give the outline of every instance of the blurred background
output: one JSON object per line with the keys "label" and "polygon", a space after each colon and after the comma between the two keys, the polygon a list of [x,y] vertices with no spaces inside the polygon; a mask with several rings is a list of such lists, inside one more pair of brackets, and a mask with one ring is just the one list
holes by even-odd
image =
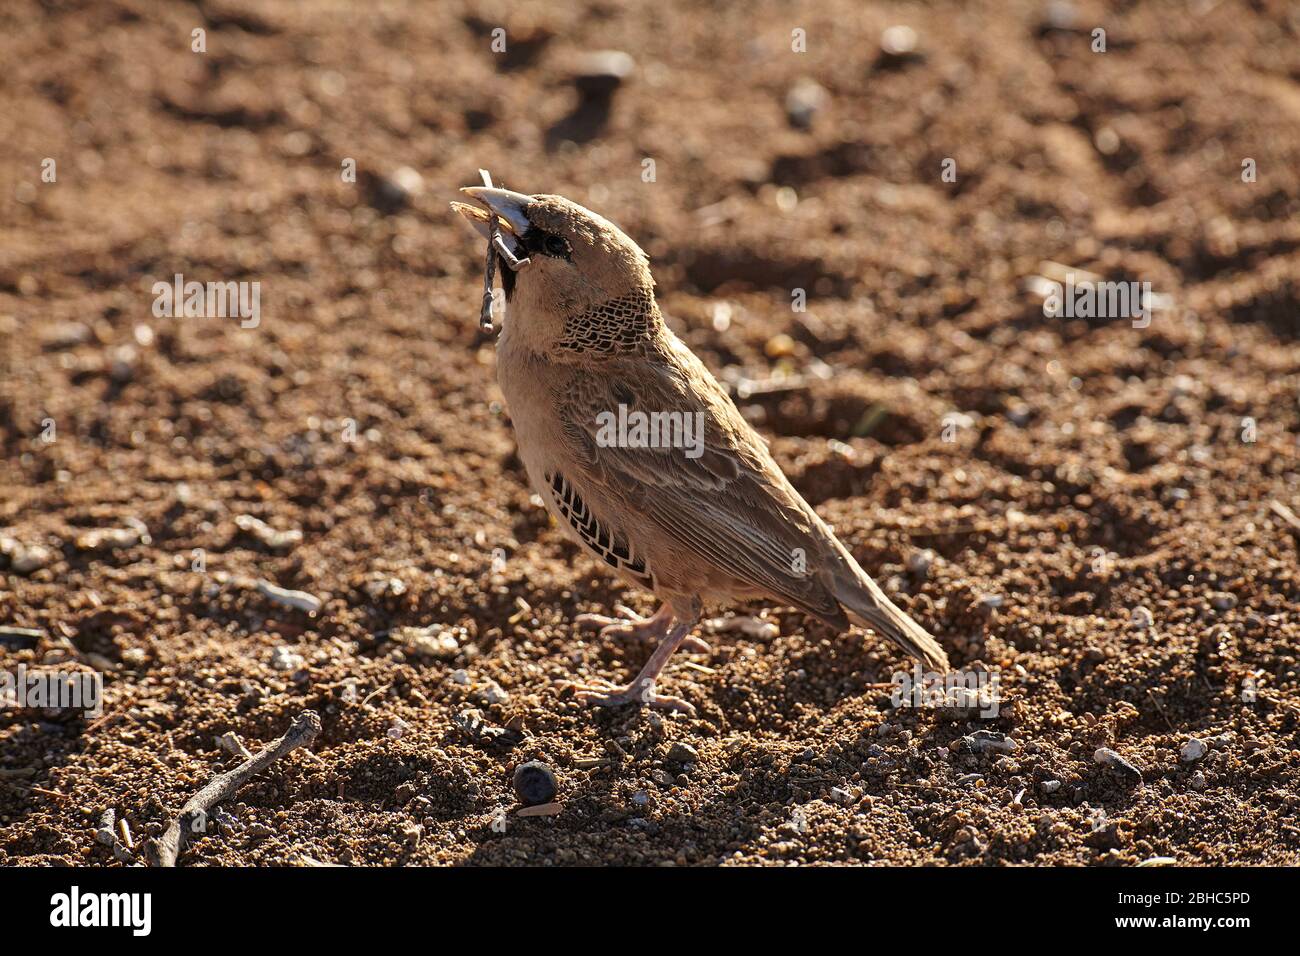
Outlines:
{"label": "blurred background", "polygon": [[[239,815],[269,823],[270,839],[208,837],[191,851],[215,862],[290,862],[300,853],[356,862],[690,862],[808,860],[1103,862],[1165,852],[1187,862],[1296,861],[1296,833],[1271,824],[1284,802],[1248,801],[1266,765],[1294,797],[1299,624],[1294,511],[1300,510],[1300,8],[1289,2],[655,3],[8,1],[0,16],[0,622],[42,631],[39,640],[0,645],[6,664],[75,661],[108,673],[109,720],[93,729],[0,717],[1,758],[65,800],[0,787],[0,861],[99,861],[79,832],[82,808],[118,804],[147,833],[206,775],[216,733],[274,737],[303,706],[323,712],[325,763],[255,787]],[[513,190],[562,194],[612,219],[649,252],[669,322],[731,389],[799,489],[963,665],[1001,669],[1017,700],[1003,727],[1037,742],[1014,768],[919,758],[967,732],[894,716],[872,688],[900,662],[873,641],[835,644],[820,627],[779,609],[780,639],[727,638],[673,686],[702,707],[703,776],[627,809],[663,755],[637,714],[591,716],[555,687],[565,677],[636,670],[637,655],[573,633],[569,617],[622,599],[643,605],[567,545],[529,495],[495,380],[492,341],[476,328],[484,247],[446,203],[483,168]],[[496,840],[465,835],[511,799],[503,767],[538,755],[561,765],[624,739],[621,770],[569,776],[578,819]],[[1046,317],[1041,281],[1067,273],[1150,284],[1159,306],[1145,329],[1123,319]],[[184,280],[260,283],[260,322],[155,314],[153,285]],[[1090,756],[1101,742],[1121,747],[1163,787],[1152,804],[1096,771]],[[1188,735],[1227,730],[1257,743],[1199,771],[1170,756]],[[467,706],[528,736],[505,758],[457,729]],[[899,805],[871,826],[853,815],[865,796],[895,807],[902,766],[931,788],[924,813]],[[997,797],[1026,788],[1067,826],[1038,833]],[[321,597],[318,615],[271,605],[248,584],[262,579]],[[1128,821],[1101,838],[1082,823],[1087,800]],[[779,832],[790,801],[819,800],[804,831]],[[953,782],[975,770],[988,774],[992,804]],[[407,630],[433,626],[452,641],[436,653]],[[409,818],[429,836],[417,849],[391,836]]]}

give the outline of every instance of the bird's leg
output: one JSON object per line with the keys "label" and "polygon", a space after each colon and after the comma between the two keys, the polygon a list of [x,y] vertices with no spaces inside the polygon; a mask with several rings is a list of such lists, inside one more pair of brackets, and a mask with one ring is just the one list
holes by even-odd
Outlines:
{"label": "bird's leg", "polygon": [[690,703],[680,698],[657,693],[654,686],[657,678],[671,656],[689,633],[690,625],[682,621],[672,628],[634,679],[626,686],[621,688],[605,682],[594,685],[573,685],[578,699],[585,703],[597,706],[614,706],[637,704],[679,711],[693,716],[696,710]]}
{"label": "bird's leg", "polygon": [[[613,617],[596,614],[581,614],[574,619],[575,623],[582,626],[599,628],[599,636],[603,638],[629,638],[637,641],[658,643],[662,641],[671,628],[674,618],[671,606],[666,601],[650,618],[643,618],[624,605],[617,604],[613,607],[620,617]],[[709,653],[709,645],[700,638],[689,636],[680,644],[682,648],[690,652]]]}
{"label": "bird's leg", "polygon": [[672,655],[685,640],[700,617],[698,603],[694,601],[688,613],[682,613],[682,609],[670,609],[669,619],[676,617],[678,622],[673,625],[636,677],[625,688],[604,682],[597,685],[573,685],[579,700],[595,706],[614,706],[637,704],[679,711],[694,716],[695,707],[679,697],[658,694],[655,690],[655,681]]}

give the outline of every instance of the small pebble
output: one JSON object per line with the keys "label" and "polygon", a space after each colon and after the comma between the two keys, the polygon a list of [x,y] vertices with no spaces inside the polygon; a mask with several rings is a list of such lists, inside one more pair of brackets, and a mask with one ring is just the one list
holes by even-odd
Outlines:
{"label": "small pebble", "polygon": [[16,574],[26,575],[46,567],[56,558],[53,551],[41,545],[28,546],[13,538],[0,535],[0,554],[8,557],[10,569]]}
{"label": "small pebble", "polygon": [[784,333],[780,333],[766,340],[764,347],[764,353],[769,358],[774,359],[791,356],[796,350],[796,343],[790,335]]}
{"label": "small pebble", "polygon": [[40,545],[18,549],[11,557],[11,568],[17,574],[25,575],[47,567],[54,559],[54,554],[51,550]]}
{"label": "small pebble", "polygon": [[674,742],[668,749],[666,757],[668,761],[679,763],[693,763],[698,761],[698,753],[696,749],[689,744],[682,742]]}
{"label": "small pebble", "polygon": [[809,130],[817,113],[823,109],[829,97],[825,88],[810,78],[801,78],[795,82],[786,95],[785,108],[788,121],[793,128]]}
{"label": "small pebble", "polygon": [[235,732],[228,732],[215,738],[216,744],[227,753],[242,759],[248,759],[253,756]]}
{"label": "small pebble", "polygon": [[149,543],[149,536],[141,527],[97,529],[83,533],[73,541],[78,550],[93,551],[104,549],[112,550],[132,547],[140,543]]}
{"label": "small pebble", "polygon": [[879,44],[880,48],[880,66],[899,66],[922,58],[917,50],[918,36],[913,28],[903,25],[896,25],[887,28],[882,32]]}
{"label": "small pebble", "polygon": [[1019,746],[1017,742],[1003,733],[980,730],[963,738],[963,742],[973,750],[978,753],[986,752],[1009,753],[1016,751]]}
{"label": "small pebble", "polygon": [[116,821],[116,815],[114,810],[110,808],[101,815],[98,828],[95,832],[95,838],[101,845],[110,846],[116,844],[117,838],[114,828]]}
{"label": "small pebble", "polygon": [[1180,752],[1181,761],[1189,763],[1194,762],[1204,757],[1208,749],[1207,745],[1201,740],[1197,738],[1190,738],[1182,747]]}
{"label": "small pebble", "polygon": [[94,337],[92,329],[84,323],[70,322],[54,324],[41,338],[41,347],[47,351],[57,351],[72,348],[91,341]]}
{"label": "small pebble", "polygon": [[22,643],[35,643],[41,640],[47,633],[41,629],[6,626],[0,626],[0,640]]}
{"label": "small pebble", "polygon": [[1131,626],[1137,630],[1145,630],[1151,628],[1154,624],[1154,617],[1151,611],[1147,607],[1139,606],[1132,611],[1131,618]]}
{"label": "small pebble", "polygon": [[608,99],[627,79],[635,69],[635,61],[629,54],[617,50],[607,50],[588,53],[579,59],[574,68],[574,83],[583,99],[601,100]]}
{"label": "small pebble", "polygon": [[1226,592],[1216,592],[1210,596],[1211,605],[1217,610],[1222,611],[1226,611],[1235,608],[1238,602],[1236,595]]}
{"label": "small pebble", "polygon": [[323,602],[318,598],[305,592],[281,588],[264,580],[260,580],[255,583],[258,593],[275,603],[307,612],[309,614],[315,614],[322,608]]}
{"label": "small pebble", "polygon": [[907,559],[907,569],[913,574],[923,579],[927,578],[937,555],[930,549],[924,549],[913,552]]}
{"label": "small pebble", "polygon": [[1096,763],[1117,768],[1135,777],[1140,781],[1142,777],[1141,771],[1134,765],[1117,752],[1110,748],[1103,747],[1097,749],[1094,754],[1094,759]]}
{"label": "small pebble", "polygon": [[448,660],[455,657],[460,651],[460,645],[454,633],[438,625],[432,625],[425,628],[403,627],[397,628],[389,634],[392,639],[407,646],[418,655],[437,660]]}
{"label": "small pebble", "polygon": [[545,804],[551,802],[558,791],[558,784],[554,773],[548,765],[540,761],[530,761],[519,765],[515,770],[512,782],[516,794],[521,803],[530,806]]}
{"label": "small pebble", "polygon": [[366,594],[373,600],[378,600],[386,596],[400,596],[406,593],[407,586],[400,578],[383,578],[367,582],[364,587]]}
{"label": "small pebble", "polygon": [[486,706],[502,703],[509,699],[509,693],[493,680],[488,680],[486,684],[476,691],[475,698]]}
{"label": "small pebble", "polygon": [[407,207],[413,198],[424,191],[424,181],[419,172],[409,167],[400,167],[386,177],[375,175],[366,170],[360,178],[366,191],[367,203],[385,215],[392,215]]}
{"label": "small pebble", "polygon": [[1026,427],[1032,419],[1033,415],[1033,411],[1031,407],[1026,404],[1016,404],[1007,410],[1007,417],[1016,426],[1022,428]]}
{"label": "small pebble", "polygon": [[1073,3],[1063,0],[1052,0],[1045,5],[1042,25],[1044,29],[1061,30],[1068,30],[1073,28],[1077,22],[1078,16],[1077,10]]}
{"label": "small pebble", "polygon": [[299,530],[277,530],[256,517],[244,513],[235,517],[234,521],[236,526],[272,550],[285,550],[303,541],[303,533]]}
{"label": "small pebble", "polygon": [[1054,793],[1061,788],[1062,784],[1061,780],[1046,780],[1041,783],[1040,787],[1043,793],[1048,794]]}
{"label": "small pebble", "polygon": [[291,647],[282,645],[273,649],[270,662],[273,669],[281,671],[297,671],[305,665],[305,660],[302,655],[294,651]]}

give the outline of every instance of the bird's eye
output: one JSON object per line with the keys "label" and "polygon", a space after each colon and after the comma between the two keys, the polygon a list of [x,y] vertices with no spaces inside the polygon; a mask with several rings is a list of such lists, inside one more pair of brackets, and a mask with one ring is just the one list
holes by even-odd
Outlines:
{"label": "bird's eye", "polygon": [[558,236],[552,235],[547,235],[544,241],[544,251],[549,255],[556,257],[567,257],[570,251],[570,247],[566,240]]}

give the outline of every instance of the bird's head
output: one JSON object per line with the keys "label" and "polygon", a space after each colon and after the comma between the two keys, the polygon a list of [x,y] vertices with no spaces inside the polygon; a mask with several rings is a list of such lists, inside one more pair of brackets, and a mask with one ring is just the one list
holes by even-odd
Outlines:
{"label": "bird's head", "polygon": [[548,350],[563,339],[565,322],[599,309],[611,302],[646,296],[653,298],[653,282],[645,253],[614,224],[572,201],[556,195],[528,195],[493,187],[480,186],[461,189],[477,204],[453,203],[453,207],[487,237],[491,215],[496,217],[501,239],[513,259],[527,262],[514,268],[508,257],[496,253],[509,308],[510,334],[526,338],[539,349]]}

